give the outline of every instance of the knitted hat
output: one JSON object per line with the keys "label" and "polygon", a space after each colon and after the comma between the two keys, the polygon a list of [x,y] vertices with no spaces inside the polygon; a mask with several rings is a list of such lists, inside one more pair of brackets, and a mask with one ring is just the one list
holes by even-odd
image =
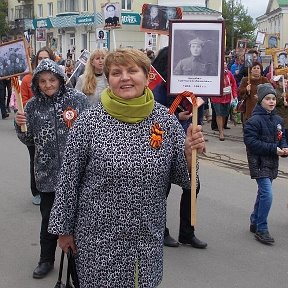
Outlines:
{"label": "knitted hat", "polygon": [[276,96],[276,92],[273,87],[270,83],[263,83],[265,84],[260,84],[257,86],[257,90],[258,102],[260,104],[264,97],[269,94],[272,94]]}

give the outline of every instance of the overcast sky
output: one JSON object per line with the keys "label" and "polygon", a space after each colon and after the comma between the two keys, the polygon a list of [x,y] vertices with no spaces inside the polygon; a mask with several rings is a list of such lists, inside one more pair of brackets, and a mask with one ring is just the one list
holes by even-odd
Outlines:
{"label": "overcast sky", "polygon": [[248,8],[248,15],[249,15],[255,19],[256,18],[261,15],[265,14],[268,4],[269,0],[241,0],[241,2],[245,8]]}

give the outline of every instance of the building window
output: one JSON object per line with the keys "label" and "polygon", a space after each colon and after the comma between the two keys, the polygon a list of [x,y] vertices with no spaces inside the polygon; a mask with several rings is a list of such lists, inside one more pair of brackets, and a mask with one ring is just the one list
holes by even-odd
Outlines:
{"label": "building window", "polygon": [[51,2],[49,2],[48,5],[47,9],[48,7],[48,17],[52,17],[53,15],[53,3]]}
{"label": "building window", "polygon": [[65,5],[64,0],[58,0],[57,3],[57,13],[61,13],[64,12],[64,3]]}
{"label": "building window", "polygon": [[81,34],[81,43],[82,41],[81,45],[82,49],[87,49],[87,41],[88,39],[87,34]]}
{"label": "building window", "polygon": [[131,10],[132,8],[132,0],[122,0],[122,10]]}
{"label": "building window", "polygon": [[[70,12],[79,12],[78,1],[79,0],[58,0],[57,3],[57,13]],[[88,1],[87,2],[88,4]]]}
{"label": "building window", "polygon": [[11,8],[10,13],[9,21],[10,19],[10,21],[14,21],[15,17],[14,19],[14,8]]}
{"label": "building window", "polygon": [[43,4],[38,4],[38,13],[37,13],[39,18],[43,17]]}
{"label": "building window", "polygon": [[79,11],[78,6],[78,1],[76,0],[66,0],[65,3],[65,12],[77,12]]}
{"label": "building window", "polygon": [[88,0],[82,0],[82,11],[88,11],[89,9],[88,4]]}

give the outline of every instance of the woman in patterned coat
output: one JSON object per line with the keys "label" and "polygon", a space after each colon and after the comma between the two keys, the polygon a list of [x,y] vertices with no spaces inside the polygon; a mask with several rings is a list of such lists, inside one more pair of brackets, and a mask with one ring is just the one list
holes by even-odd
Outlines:
{"label": "woman in patterned coat", "polygon": [[196,129],[188,128],[186,140],[184,131],[176,117],[168,114],[167,108],[155,102],[151,91],[147,86],[151,60],[142,52],[135,49],[119,49],[105,57],[104,72],[108,80],[109,86],[101,95],[101,103],[83,113],[72,128],[67,144],[54,204],[51,212],[49,232],[59,235],[59,246],[66,252],[70,246],[75,254],[80,287],[85,288],[123,287],[127,288],[142,287],[156,287],[161,283],[163,264],[163,240],[166,212],[166,190],[170,182],[188,188],[190,187],[189,171],[187,167],[191,167],[191,147],[201,152],[206,148],[200,125]]}
{"label": "woman in patterned coat", "polygon": [[[41,197],[40,209],[42,218],[40,237],[40,242],[41,250],[39,263],[33,273],[33,278],[43,278],[53,269],[57,244],[57,236],[51,234],[47,232],[50,212],[54,199],[56,185],[67,136],[70,128],[77,117],[89,104],[86,96],[75,89],[69,88],[65,86],[65,76],[62,69],[53,61],[49,59],[43,59],[37,67],[34,72],[32,80],[32,91],[34,96],[27,103],[25,107],[25,113],[17,112],[15,120],[17,125],[15,125],[18,138],[26,145],[35,145],[35,155],[34,168],[36,185]],[[27,123],[27,132],[21,132],[20,126]]]}

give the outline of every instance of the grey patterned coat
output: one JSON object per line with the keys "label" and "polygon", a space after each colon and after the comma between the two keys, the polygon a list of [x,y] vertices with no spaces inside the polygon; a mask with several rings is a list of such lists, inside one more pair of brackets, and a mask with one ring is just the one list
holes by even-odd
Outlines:
{"label": "grey patterned coat", "polygon": [[[190,183],[186,160],[184,154],[184,143],[185,135],[183,129],[174,115],[168,115],[166,108],[160,104],[156,103],[151,115],[137,124],[132,124],[120,122],[107,114],[100,102],[97,106],[83,112],[73,127],[68,138],[55,199],[50,218],[49,232],[55,234],[73,234],[78,249],[77,266],[80,283],[80,287],[89,288],[134,288],[134,274],[136,261],[139,267],[139,287],[157,287],[162,280],[163,258],[163,240],[166,211],[166,192],[168,183],[173,183],[189,189]],[[152,148],[149,143],[151,126],[158,122],[164,131],[163,141],[159,149]]]}
{"label": "grey patterned coat", "polygon": [[[89,105],[87,98],[84,94],[74,89],[64,86],[65,75],[60,67],[50,59],[46,59],[41,61],[35,70],[32,80],[32,88],[34,97],[29,100],[25,108],[28,132],[22,133],[19,126],[15,125],[18,138],[26,145],[31,145],[35,144],[35,158],[34,167],[36,183],[38,190],[42,192],[51,192],[55,191],[61,160],[65,146],[66,140],[69,130],[63,118],[63,113],[69,106],[77,111],[77,116]],[[39,74],[44,71],[50,71],[57,75],[60,80],[60,89],[54,96],[47,96],[39,90],[38,83]]]}

